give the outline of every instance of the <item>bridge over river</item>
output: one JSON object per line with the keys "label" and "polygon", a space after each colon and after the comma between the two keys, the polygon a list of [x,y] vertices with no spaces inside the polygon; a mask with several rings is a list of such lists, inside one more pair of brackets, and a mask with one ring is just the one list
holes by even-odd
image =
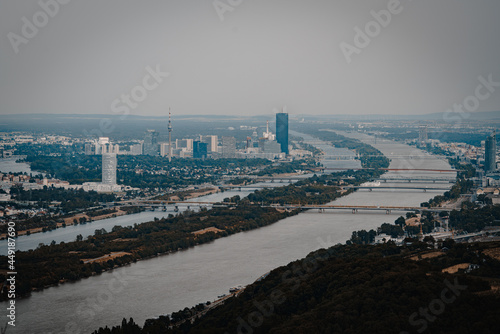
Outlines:
{"label": "bridge over river", "polygon": [[[394,182],[423,183],[455,183],[457,178],[451,177],[383,177],[377,180],[385,183],[388,181]],[[298,181],[303,180],[311,176],[310,174],[308,175],[286,176],[266,176],[244,175],[238,175],[239,178],[247,178],[259,182],[282,183],[291,183],[294,181]],[[229,181],[235,177],[229,177],[224,179],[227,179]]]}
{"label": "bridge over river", "polygon": [[[388,190],[421,190],[425,192],[428,191],[447,191],[451,188],[447,187],[435,187],[423,186],[419,187],[413,186],[404,186],[372,185],[364,184],[366,185],[352,186],[341,186],[341,188],[346,189],[366,189],[370,191],[375,189]],[[250,184],[248,185],[219,185],[218,187],[221,189],[235,189],[240,191],[245,190],[255,190],[272,188],[276,188],[276,186],[270,185],[264,185],[258,184],[254,185]],[[409,183],[413,182],[410,179],[408,182]],[[416,182],[422,182],[421,180]]]}
{"label": "bridge over river", "polygon": [[[292,210],[296,209],[309,210],[316,209],[321,210],[318,212],[325,212],[325,210],[351,210],[353,214],[361,210],[374,211],[384,211],[388,214],[392,213],[392,211],[413,212],[418,211],[425,211],[438,212],[449,211],[449,209],[441,208],[432,208],[408,206],[386,206],[364,205],[341,205],[319,204],[261,204],[260,207],[270,207],[283,210]],[[167,206],[174,206],[174,210],[178,209],[179,205],[190,207],[204,207],[208,206],[215,207],[232,207],[237,205],[237,203],[229,202],[214,202],[202,201],[198,202],[184,201],[142,201],[134,204],[134,206],[145,207],[154,209],[157,208],[167,210]]]}

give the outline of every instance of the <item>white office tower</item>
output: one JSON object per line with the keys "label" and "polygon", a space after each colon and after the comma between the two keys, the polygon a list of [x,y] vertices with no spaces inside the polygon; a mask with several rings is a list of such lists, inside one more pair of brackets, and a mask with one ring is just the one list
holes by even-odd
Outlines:
{"label": "white office tower", "polygon": [[236,153],[236,141],[235,137],[231,137],[223,136],[222,139],[222,147],[221,152],[223,157],[226,158],[234,158]]}
{"label": "white office tower", "polygon": [[[171,162],[172,154],[172,146],[171,135],[172,129],[171,116],[170,107],[169,110],[169,118],[168,127],[167,127],[169,135],[168,148],[168,154],[169,162]],[[161,154],[162,156],[164,155],[162,154]]]}
{"label": "white office tower", "polygon": [[108,185],[116,185],[116,181],[117,159],[116,153],[103,153],[102,156],[102,183]]}
{"label": "white office tower", "polygon": [[122,186],[117,184],[117,153],[119,153],[119,146],[111,144],[108,138],[100,138],[96,144],[98,144],[102,158],[102,182],[87,182],[83,183],[82,187],[84,191],[111,192],[116,192],[124,190],[130,190],[133,188]]}

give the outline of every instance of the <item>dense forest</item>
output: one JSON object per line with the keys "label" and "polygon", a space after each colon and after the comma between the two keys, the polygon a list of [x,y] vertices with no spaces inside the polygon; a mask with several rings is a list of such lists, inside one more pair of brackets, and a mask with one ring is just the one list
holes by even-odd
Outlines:
{"label": "dense forest", "polygon": [[485,227],[500,226],[500,205],[487,205],[483,207],[474,206],[461,209],[460,211],[454,210],[450,212],[449,223],[452,228],[458,231],[465,231],[470,233],[483,230]]}
{"label": "dense forest", "polygon": [[[339,245],[311,253],[305,258],[274,270],[264,279],[248,286],[239,296],[228,299],[223,305],[212,309],[207,304],[205,313],[201,318],[196,316],[203,305],[177,312],[172,315],[147,320],[142,328],[131,319],[123,321],[121,326],[96,330],[93,334],[124,333],[169,333],[173,334],[190,333],[277,333],[423,333],[498,333],[498,320],[500,316],[500,296],[497,292],[500,285],[500,261],[491,255],[492,250],[498,251],[500,243],[460,244],[448,240],[441,246],[446,246],[447,252],[434,252],[429,244],[421,242],[399,247],[391,243],[376,246]],[[443,269],[462,263],[470,263],[469,268],[459,270],[455,273],[444,273]]]}
{"label": "dense forest", "polygon": [[98,206],[100,202],[114,202],[117,198],[116,194],[103,193],[99,193],[95,191],[85,191],[82,189],[69,189],[50,187],[45,186],[44,189],[32,189],[26,190],[21,187],[23,186],[15,186],[11,188],[10,195],[17,201],[23,201],[36,202],[35,206],[31,203],[31,207],[42,208],[48,208],[51,202],[60,202],[61,209],[65,212],[69,212],[75,210]]}

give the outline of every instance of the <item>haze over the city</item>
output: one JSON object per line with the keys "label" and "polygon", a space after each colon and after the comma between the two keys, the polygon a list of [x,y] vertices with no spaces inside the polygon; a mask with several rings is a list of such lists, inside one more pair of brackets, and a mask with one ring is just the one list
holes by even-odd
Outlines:
{"label": "haze over the city", "polygon": [[[170,106],[176,115],[201,114],[249,115],[272,113],[273,109],[286,105],[290,114],[392,114],[407,115],[443,112],[475,93],[480,82],[478,76],[500,83],[500,46],[498,42],[500,2],[493,0],[400,1],[377,0],[359,2],[318,0],[236,1],[115,1],[44,1],[53,4],[45,9],[35,0],[25,1],[7,0],[0,3],[0,114],[32,113],[93,114],[129,113],[139,115],[164,115]],[[500,109],[500,87],[489,91],[484,86],[480,94],[491,93],[472,109],[476,111],[495,111]],[[140,98],[127,102],[122,97],[133,92]],[[365,38],[357,36],[356,26],[366,33]]]}

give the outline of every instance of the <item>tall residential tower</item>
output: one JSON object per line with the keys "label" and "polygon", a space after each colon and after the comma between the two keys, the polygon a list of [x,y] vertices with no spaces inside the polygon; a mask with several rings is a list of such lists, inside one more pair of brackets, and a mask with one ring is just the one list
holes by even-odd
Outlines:
{"label": "tall residential tower", "polygon": [[486,139],[485,144],[485,158],[484,171],[487,172],[492,172],[496,170],[496,134],[494,133]]}
{"label": "tall residential tower", "polygon": [[147,131],[144,138],[143,150],[143,154],[146,155],[150,155],[155,156],[159,154],[158,133],[154,130],[147,130]]}
{"label": "tall residential tower", "polygon": [[172,146],[171,137],[172,127],[171,120],[171,116],[170,107],[169,109],[169,120],[168,125],[169,141],[168,150],[169,150],[168,154],[169,162],[171,162],[172,156]]}
{"label": "tall residential tower", "polygon": [[281,148],[281,152],[284,153],[288,154],[289,153],[288,144],[289,128],[288,121],[288,113],[282,112],[280,113],[276,113],[276,139],[279,144],[280,144]]}
{"label": "tall residential tower", "polygon": [[102,183],[106,185],[116,185],[117,165],[117,155],[113,148],[112,144],[109,144],[102,147]]}

